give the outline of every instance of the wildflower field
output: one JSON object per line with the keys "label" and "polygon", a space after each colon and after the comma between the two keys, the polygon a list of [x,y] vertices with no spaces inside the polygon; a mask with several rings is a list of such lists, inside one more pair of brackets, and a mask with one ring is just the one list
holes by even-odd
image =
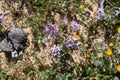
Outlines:
{"label": "wildflower field", "polygon": [[[120,80],[120,0],[0,0],[0,50],[1,48],[0,55],[0,80]],[[9,49],[8,45],[1,45],[2,40],[6,40],[6,35],[10,34],[12,27],[16,27],[22,29],[26,33],[27,37],[27,41],[22,41],[23,46],[19,46],[20,50],[15,52],[13,48],[17,48],[14,46],[21,44],[21,42],[17,41],[19,43],[17,44],[14,43],[16,39],[16,36],[20,38],[16,32],[12,38],[14,42],[6,41],[12,46],[10,49],[13,49],[7,53],[1,49]]]}

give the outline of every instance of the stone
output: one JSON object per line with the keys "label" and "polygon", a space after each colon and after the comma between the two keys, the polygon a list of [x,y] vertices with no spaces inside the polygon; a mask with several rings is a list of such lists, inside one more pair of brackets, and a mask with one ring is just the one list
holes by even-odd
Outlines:
{"label": "stone", "polygon": [[12,44],[8,41],[7,41],[6,37],[5,40],[4,38],[0,44],[0,47],[1,51],[6,52],[10,52],[14,49],[12,49]]}
{"label": "stone", "polygon": [[17,51],[19,53],[21,50],[22,48],[20,47],[25,45],[27,40],[27,36],[25,32],[20,28],[12,27],[14,28],[10,28],[12,29],[7,33],[5,37],[0,43],[0,47],[1,51],[11,53],[15,51]]}

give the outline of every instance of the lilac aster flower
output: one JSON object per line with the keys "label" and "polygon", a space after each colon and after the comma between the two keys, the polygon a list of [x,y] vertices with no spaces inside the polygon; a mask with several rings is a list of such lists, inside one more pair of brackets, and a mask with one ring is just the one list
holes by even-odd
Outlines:
{"label": "lilac aster flower", "polygon": [[65,26],[66,25],[68,24],[68,19],[66,18],[62,19],[64,20],[60,20],[61,24]]}
{"label": "lilac aster flower", "polygon": [[116,50],[118,51],[118,54],[120,54],[120,49]]}
{"label": "lilac aster flower", "polygon": [[0,20],[2,20],[3,19],[3,15],[1,13],[0,15]]}
{"label": "lilac aster flower", "polygon": [[52,56],[55,57],[60,57],[60,53],[61,49],[60,51],[60,45],[58,43],[56,46],[55,44],[52,48]]}
{"label": "lilac aster flower", "polygon": [[70,36],[67,38],[66,45],[67,48],[77,50],[79,48],[77,47],[81,45],[76,43],[78,41],[75,40]]}
{"label": "lilac aster flower", "polygon": [[80,28],[80,24],[77,22],[73,20],[71,23],[71,26],[74,32],[77,32]]}
{"label": "lilac aster flower", "polygon": [[108,45],[104,43],[103,42],[102,47],[104,50],[107,49],[108,49]]}
{"label": "lilac aster flower", "polygon": [[55,36],[56,34],[59,30],[57,25],[52,23],[48,23],[45,27],[45,31],[50,33],[51,34],[53,35],[51,36]]}
{"label": "lilac aster flower", "polygon": [[0,16],[0,24],[2,19],[3,19],[3,15],[1,13]]}

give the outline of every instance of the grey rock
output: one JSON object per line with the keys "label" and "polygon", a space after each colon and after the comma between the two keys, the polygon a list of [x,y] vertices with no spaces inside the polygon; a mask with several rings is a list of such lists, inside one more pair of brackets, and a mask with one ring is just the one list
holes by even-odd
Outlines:
{"label": "grey rock", "polygon": [[21,50],[21,46],[22,46],[26,43],[27,39],[27,36],[25,32],[20,28],[13,27],[7,34],[3,40],[1,41],[0,46],[1,51],[6,52],[10,52],[10,53],[14,51],[20,52],[19,51]]}
{"label": "grey rock", "polygon": [[12,41],[16,43],[20,43],[26,39],[27,38],[26,34],[22,29],[18,28],[12,28],[8,34],[8,36]]}
{"label": "grey rock", "polygon": [[0,44],[0,47],[1,51],[6,52],[10,52],[14,49],[12,49],[12,45],[5,37],[5,40],[4,38]]}

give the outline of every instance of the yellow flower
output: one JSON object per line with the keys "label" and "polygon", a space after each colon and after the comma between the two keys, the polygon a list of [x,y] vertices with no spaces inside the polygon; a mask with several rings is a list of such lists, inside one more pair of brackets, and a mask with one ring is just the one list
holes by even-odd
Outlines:
{"label": "yellow flower", "polygon": [[42,41],[38,40],[37,43],[40,44],[41,42]]}
{"label": "yellow flower", "polygon": [[86,58],[90,58],[92,56],[90,54],[86,53]]}
{"label": "yellow flower", "polygon": [[117,71],[119,71],[120,73],[120,65],[119,63],[116,67]]}
{"label": "yellow flower", "polygon": [[4,27],[3,29],[2,27],[1,32],[4,33],[5,31]]}
{"label": "yellow flower", "polygon": [[120,33],[120,26],[118,29],[118,33]]}
{"label": "yellow flower", "polygon": [[73,34],[73,39],[78,40],[80,38],[78,34],[76,33]]}
{"label": "yellow flower", "polygon": [[111,47],[114,45],[111,41],[109,44],[110,48]]}
{"label": "yellow flower", "polygon": [[58,46],[60,47],[61,50],[63,47],[63,45]]}
{"label": "yellow flower", "polygon": [[108,49],[107,48],[106,53],[108,56],[112,55],[112,50]]}
{"label": "yellow flower", "polygon": [[88,2],[89,6],[93,6],[93,2]]}
{"label": "yellow flower", "polygon": [[43,76],[39,79],[41,80],[45,80]]}
{"label": "yellow flower", "polygon": [[22,19],[21,21],[20,19],[18,22],[19,25],[22,25],[23,23]]}
{"label": "yellow flower", "polygon": [[84,5],[80,5],[79,9],[80,7],[80,10],[82,10],[84,9]]}

